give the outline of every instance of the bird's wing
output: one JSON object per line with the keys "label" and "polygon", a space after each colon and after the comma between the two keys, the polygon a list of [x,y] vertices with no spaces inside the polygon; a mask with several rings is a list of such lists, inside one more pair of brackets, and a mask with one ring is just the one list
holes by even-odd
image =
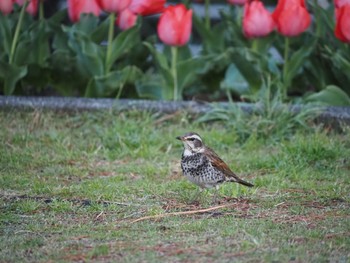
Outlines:
{"label": "bird's wing", "polygon": [[213,150],[207,147],[205,151],[203,152],[206,157],[208,158],[212,165],[214,167],[223,173],[226,178],[227,181],[233,181],[244,185],[249,187],[253,187],[254,185],[239,178],[228,166]]}
{"label": "bird's wing", "polygon": [[231,170],[225,162],[211,149],[207,147],[206,146],[206,150],[203,152],[206,157],[208,158],[212,165],[214,167],[223,173],[224,173],[225,176],[230,177],[238,178],[236,174],[233,172]]}

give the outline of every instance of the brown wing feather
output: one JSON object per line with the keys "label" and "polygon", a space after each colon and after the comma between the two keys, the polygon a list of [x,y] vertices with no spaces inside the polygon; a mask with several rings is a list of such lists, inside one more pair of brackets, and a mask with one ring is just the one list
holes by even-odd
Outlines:
{"label": "brown wing feather", "polygon": [[211,162],[212,166],[221,171],[227,177],[228,181],[232,181],[251,187],[254,185],[239,178],[228,166],[213,150],[207,147],[206,146],[206,150],[203,152]]}

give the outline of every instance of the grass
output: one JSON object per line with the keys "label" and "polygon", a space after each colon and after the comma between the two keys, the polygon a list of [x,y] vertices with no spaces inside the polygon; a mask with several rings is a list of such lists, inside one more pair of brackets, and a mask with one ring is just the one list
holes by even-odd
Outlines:
{"label": "grass", "polygon": [[[105,112],[71,114],[33,111],[28,113],[20,112],[0,112],[0,258],[0,262],[95,261],[152,262],[156,261],[239,262],[306,262],[348,262],[350,257],[350,186],[349,181],[350,132],[336,133],[316,128],[308,131],[296,131],[286,138],[273,138],[261,139],[255,135],[242,142],[238,133],[222,124],[198,124],[182,113],[167,117],[147,113],[133,112],[116,114]],[[256,187],[250,189],[234,184],[222,185],[217,203],[213,203],[213,191],[207,191],[194,198],[197,188],[189,183],[181,174],[179,163],[182,147],[175,137],[188,131],[196,131],[202,135],[206,143],[216,150],[242,178],[254,183]],[[164,214],[209,208],[219,204],[227,207],[202,213],[156,217]],[[150,219],[134,221],[147,216],[156,216]]]}

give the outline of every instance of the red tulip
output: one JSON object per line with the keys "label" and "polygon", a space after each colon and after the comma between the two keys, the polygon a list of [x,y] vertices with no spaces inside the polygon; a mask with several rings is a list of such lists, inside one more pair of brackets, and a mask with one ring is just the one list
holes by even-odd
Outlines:
{"label": "red tulip", "polygon": [[143,16],[155,14],[163,12],[166,0],[132,0],[132,1],[129,7],[128,8],[133,12],[136,14],[143,15]]}
{"label": "red tulip", "polygon": [[249,1],[247,0],[227,0],[228,3],[232,5],[243,5],[247,3]]}
{"label": "red tulip", "polygon": [[335,35],[337,38],[343,42],[350,43],[350,4],[346,4],[341,7],[336,9],[336,18]]}
{"label": "red tulip", "polygon": [[82,13],[88,14],[90,13],[97,17],[101,14],[101,10],[95,0],[67,0],[68,9],[68,13],[71,20],[71,21],[76,22],[80,20],[80,17]]}
{"label": "red tulip", "polygon": [[267,35],[273,31],[275,27],[274,21],[271,15],[265,8],[262,2],[258,1],[253,1],[245,4],[244,8],[243,23],[243,31],[245,36],[249,38],[262,37]]}
{"label": "red tulip", "polygon": [[306,8],[305,1],[303,0],[279,0],[275,10],[274,11],[272,15],[276,20],[280,13],[286,9],[288,9],[289,6],[294,5],[294,4],[299,5],[305,8]]}
{"label": "red tulip", "polygon": [[162,14],[159,20],[157,29],[159,38],[161,39],[161,41],[168,45],[175,46],[182,46],[186,44],[189,40],[191,32],[192,24],[192,10],[187,10],[183,4],[179,4],[174,6],[168,6]]}
{"label": "red tulip", "polygon": [[4,14],[6,15],[12,12],[13,8],[14,0],[1,0],[0,3],[0,11]]}
{"label": "red tulip", "polygon": [[112,13],[119,13],[125,9],[130,5],[131,1],[132,0],[97,0],[98,3],[101,9],[107,12]]}
{"label": "red tulip", "polygon": [[291,37],[292,36],[296,36],[300,34],[306,30],[310,25],[311,21],[311,17],[306,8],[304,0],[280,0],[272,16],[276,22],[278,32],[285,36]]}
{"label": "red tulip", "polygon": [[343,5],[350,4],[350,0],[334,0],[334,4],[336,8],[342,7]]}
{"label": "red tulip", "polygon": [[136,24],[137,19],[137,15],[132,12],[127,8],[120,13],[116,21],[116,23],[119,27],[120,29],[125,30],[126,30],[132,27]]}
{"label": "red tulip", "polygon": [[[38,0],[29,0],[29,3],[26,9],[27,12],[33,16],[35,16],[38,10]],[[25,0],[15,0],[15,4],[16,3],[21,6],[27,1]]]}

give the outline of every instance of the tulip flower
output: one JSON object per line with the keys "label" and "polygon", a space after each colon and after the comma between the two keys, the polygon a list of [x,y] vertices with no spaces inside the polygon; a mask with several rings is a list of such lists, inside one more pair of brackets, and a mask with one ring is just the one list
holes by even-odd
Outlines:
{"label": "tulip flower", "polygon": [[244,34],[247,38],[262,37],[267,35],[273,31],[275,27],[274,21],[271,15],[265,8],[262,2],[258,1],[253,1],[245,4],[243,17],[243,30]]}
{"label": "tulip flower", "polygon": [[80,20],[81,13],[82,14],[88,14],[90,13],[97,17],[100,15],[101,11],[100,7],[98,5],[95,0],[67,0],[68,10],[69,17],[72,22],[76,22]]}
{"label": "tulip flower", "polygon": [[1,0],[0,3],[0,11],[4,14],[6,15],[12,12],[13,8],[14,0]]}
{"label": "tulip flower", "polygon": [[157,29],[159,38],[161,39],[161,41],[168,45],[175,46],[182,46],[186,44],[189,40],[191,32],[192,24],[192,10],[187,10],[183,4],[179,4],[175,6],[168,6],[160,17]]}
{"label": "tulip flower", "polygon": [[192,24],[192,10],[187,10],[183,4],[179,4],[174,6],[168,6],[162,14],[159,20],[157,29],[158,35],[162,42],[166,44],[171,46],[172,59],[171,64],[171,73],[174,84],[174,94],[173,99],[176,100],[178,99],[178,88],[177,65],[177,50],[178,46],[182,46],[186,44],[189,40],[191,32]]}
{"label": "tulip flower", "polygon": [[227,0],[228,3],[232,5],[244,5],[249,1],[247,0]]}
{"label": "tulip flower", "polygon": [[275,19],[279,16],[280,12],[281,12],[285,9],[294,4],[301,6],[305,8],[306,8],[305,1],[306,0],[278,0],[278,3],[275,10],[274,11],[272,15],[274,18]]}
{"label": "tulip flower", "polygon": [[306,8],[305,0],[279,0],[276,8],[272,15],[272,16],[276,23],[278,32],[284,36],[285,36],[284,55],[284,62],[282,76],[283,83],[282,94],[283,99],[287,97],[287,91],[291,81],[290,77],[288,75],[290,65],[289,60],[289,37],[297,36],[306,30],[310,25],[311,21],[311,17]]}
{"label": "tulip flower", "polygon": [[132,0],[130,6],[128,7],[130,11],[131,11],[136,14],[142,15],[143,16],[155,14],[163,12],[166,0]]}
{"label": "tulip flower", "polygon": [[136,24],[137,19],[137,15],[132,12],[127,8],[120,13],[116,21],[116,23],[122,30],[126,30],[132,27]]}
{"label": "tulip flower", "polygon": [[[33,16],[35,16],[38,10],[38,0],[28,0],[29,1],[28,5],[26,9],[27,12]],[[16,3],[21,6],[27,1],[27,0],[15,0],[15,4]]]}
{"label": "tulip flower", "polygon": [[97,0],[98,4],[99,4],[100,8],[107,12],[112,13],[119,13],[125,9],[130,5],[131,1],[132,0]]}
{"label": "tulip flower", "polygon": [[306,30],[310,25],[311,21],[311,17],[306,8],[304,0],[280,0],[277,5],[276,9],[272,15],[276,23],[278,32],[283,35],[289,37],[296,36],[300,34]]}
{"label": "tulip flower", "polygon": [[336,18],[335,35],[337,38],[343,42],[350,43],[350,4],[346,4],[336,9]]}
{"label": "tulip flower", "polygon": [[350,4],[350,0],[334,0],[334,4],[336,8],[339,8],[347,4]]}

